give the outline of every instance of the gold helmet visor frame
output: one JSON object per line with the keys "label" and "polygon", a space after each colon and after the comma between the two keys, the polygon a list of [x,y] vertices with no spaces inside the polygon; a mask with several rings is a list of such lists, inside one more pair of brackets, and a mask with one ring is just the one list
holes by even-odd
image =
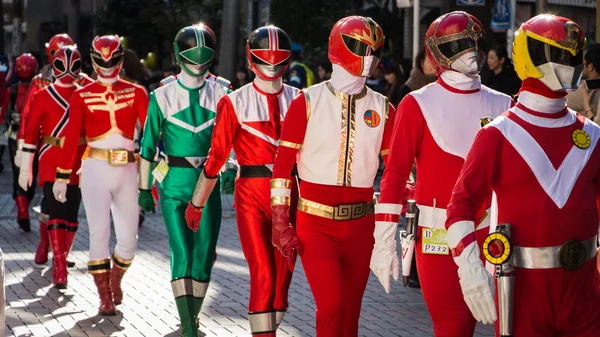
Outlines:
{"label": "gold helmet visor frame", "polygon": [[[485,33],[480,27],[479,31],[474,28],[478,26],[471,18],[468,18],[469,22],[467,28],[462,32],[439,37],[436,36],[437,32],[437,28],[432,37],[426,40],[425,42],[432,55],[433,55],[439,65],[443,67],[450,68],[452,63],[463,55],[478,49],[477,42],[480,37],[485,37]],[[439,49],[439,45],[465,38],[472,38],[476,43],[476,47],[470,48],[462,51],[454,55],[450,58],[447,58]]]}

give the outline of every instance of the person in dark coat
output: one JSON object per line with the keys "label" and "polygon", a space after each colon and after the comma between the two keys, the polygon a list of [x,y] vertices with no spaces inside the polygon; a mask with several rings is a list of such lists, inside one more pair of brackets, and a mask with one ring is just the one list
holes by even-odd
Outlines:
{"label": "person in dark coat", "polygon": [[415,59],[415,65],[411,71],[408,79],[400,89],[399,92],[399,101],[412,91],[417,90],[430,83],[434,82],[437,78],[433,69],[428,59],[427,58],[424,50],[421,50],[417,55]]}
{"label": "person in dark coat", "polygon": [[489,70],[488,75],[481,80],[483,84],[495,90],[514,97],[519,92],[521,85],[521,81],[515,71],[506,49],[500,45],[489,49],[487,56],[487,63]]}

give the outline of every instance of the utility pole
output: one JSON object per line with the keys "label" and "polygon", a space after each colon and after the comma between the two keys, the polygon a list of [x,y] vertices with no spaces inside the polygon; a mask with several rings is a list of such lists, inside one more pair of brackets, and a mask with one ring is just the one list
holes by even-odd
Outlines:
{"label": "utility pole", "polygon": [[509,2],[510,18],[509,24],[509,28],[507,31],[507,50],[509,57],[512,57],[512,49],[514,38],[515,33],[517,28],[516,27],[516,0],[510,0]]}
{"label": "utility pole", "polygon": [[412,57],[414,61],[418,53],[421,48],[420,39],[420,0],[414,0],[413,5],[413,50]]}
{"label": "utility pole", "polygon": [[80,0],[69,0],[68,19],[68,33],[71,38],[75,41],[79,41],[79,36],[80,14]]}
{"label": "utility pole", "polygon": [[235,73],[238,63],[239,28],[240,16],[240,0],[224,0],[223,5],[223,17],[221,29],[220,50],[219,57],[218,74],[226,78],[232,79],[235,77]]}
{"label": "utility pole", "polygon": [[596,43],[600,43],[600,4],[600,0],[596,0],[596,30],[595,37]]}
{"label": "utility pole", "polygon": [[548,9],[548,0],[536,0],[536,15],[547,13]]}
{"label": "utility pole", "polygon": [[5,43],[4,34],[5,36],[4,25],[4,14],[2,1],[0,0],[0,21],[1,25],[0,38],[0,53],[2,53],[2,55],[5,51],[4,49]]}
{"label": "utility pole", "polygon": [[13,18],[12,41],[12,55],[16,57],[21,54],[22,33],[21,35],[22,30],[21,30],[23,11],[23,4],[22,0],[13,0]]}

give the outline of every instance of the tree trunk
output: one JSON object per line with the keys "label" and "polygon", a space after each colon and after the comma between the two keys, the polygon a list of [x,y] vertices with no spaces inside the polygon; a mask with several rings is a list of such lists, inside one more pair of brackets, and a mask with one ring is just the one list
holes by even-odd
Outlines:
{"label": "tree trunk", "polygon": [[240,23],[240,4],[239,0],[224,0],[223,5],[223,16],[221,32],[219,60],[218,71],[218,75],[232,80],[235,76],[236,69],[238,64],[239,27]]}
{"label": "tree trunk", "polygon": [[13,20],[12,43],[12,52],[13,56],[18,57],[21,53],[21,46],[22,38],[21,29],[23,10],[23,5],[22,0],[13,0]]}
{"label": "tree trunk", "polygon": [[80,0],[69,0],[68,21],[68,33],[71,38],[77,43],[79,39],[80,9]]}

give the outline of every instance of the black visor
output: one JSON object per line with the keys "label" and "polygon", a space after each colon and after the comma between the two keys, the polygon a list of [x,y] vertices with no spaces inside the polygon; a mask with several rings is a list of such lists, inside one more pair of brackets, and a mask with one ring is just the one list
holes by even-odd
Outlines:
{"label": "black visor", "polygon": [[71,71],[74,72],[80,71],[81,69],[82,64],[80,60],[77,60],[73,62]]}
{"label": "black visor", "polygon": [[123,54],[121,53],[116,54],[108,60],[104,60],[101,55],[95,52],[92,52],[91,59],[92,57],[92,62],[97,66],[101,68],[109,69],[119,65],[122,61],[123,57]]}
{"label": "black visor", "polygon": [[277,66],[286,66],[290,63],[290,59],[289,57],[287,58],[283,61],[278,64],[274,65],[272,65],[269,63],[257,57],[253,54],[251,52],[251,58],[253,63],[257,65]]}
{"label": "black visor", "polygon": [[583,51],[580,49],[576,55],[572,55],[570,51],[553,46],[532,38],[527,37],[528,52],[533,63],[536,67],[550,62],[568,66],[576,67],[583,64]]}
{"label": "black visor", "polygon": [[54,68],[55,68],[62,73],[66,71],[65,66],[62,60],[56,59],[53,62],[53,64]]}
{"label": "black visor", "polygon": [[438,47],[439,51],[447,58],[450,59],[456,55],[464,51],[475,48],[479,51],[485,51],[485,40],[482,36],[476,40],[472,38],[464,38],[444,43],[439,44]]}
{"label": "black visor", "polygon": [[383,49],[384,48],[380,47],[375,50],[374,51],[372,47],[365,43],[349,36],[343,35],[342,37],[345,45],[352,53],[358,56],[364,57],[365,56],[374,56],[381,59]]}

